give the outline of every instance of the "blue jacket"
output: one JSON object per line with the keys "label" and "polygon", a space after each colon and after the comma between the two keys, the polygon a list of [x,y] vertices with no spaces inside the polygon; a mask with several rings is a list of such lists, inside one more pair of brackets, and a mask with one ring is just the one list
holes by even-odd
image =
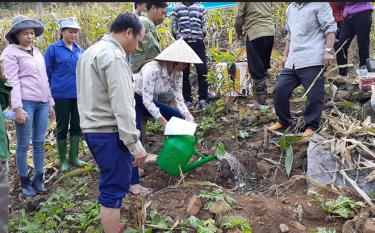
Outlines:
{"label": "blue jacket", "polygon": [[65,44],[62,39],[52,44],[49,45],[45,53],[45,59],[47,74],[49,79],[51,90],[52,97],[56,99],[64,99],[77,98],[76,81],[76,68],[78,60],[82,54],[84,50],[75,42],[71,51]]}

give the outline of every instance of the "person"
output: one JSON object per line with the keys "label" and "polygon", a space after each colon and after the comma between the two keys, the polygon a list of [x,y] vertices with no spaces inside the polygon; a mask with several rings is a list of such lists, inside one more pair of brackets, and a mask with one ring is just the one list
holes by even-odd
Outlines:
{"label": "person", "polygon": [[138,15],[136,16],[141,16],[142,14],[142,12],[146,12],[147,8],[146,10],[146,2],[134,2],[134,9],[133,14]]}
{"label": "person", "polygon": [[343,11],[345,4],[342,2],[330,2],[330,4],[333,14],[335,21],[337,25],[336,40],[335,44],[336,43],[337,43],[339,36],[340,38],[340,33],[341,31],[344,18],[343,17]]}
{"label": "person", "polygon": [[[9,146],[5,125],[4,116],[0,112],[0,233],[8,233],[9,209],[8,210],[9,202],[9,191],[8,168],[8,162],[10,154],[8,144]],[[0,57],[0,109],[2,111],[8,107],[10,103],[10,92],[12,88],[7,81],[7,79],[4,74],[3,63],[2,59]]]}
{"label": "person", "polygon": [[[44,181],[44,160],[45,154],[44,147],[49,115],[52,121],[55,115],[54,108],[54,102],[50,91],[44,58],[39,49],[33,46],[34,39],[42,34],[44,30],[44,26],[40,23],[23,15],[13,17],[11,29],[6,33],[5,38],[10,43],[4,50],[1,55],[4,63],[4,71],[10,83],[13,88],[11,92],[11,105],[16,114],[16,157],[18,173],[21,181],[21,191],[27,196],[34,196],[38,193],[45,192]],[[34,177],[31,184],[28,172],[27,153],[29,148],[30,136],[32,139],[32,152],[34,167]]]}
{"label": "person", "polygon": [[[141,16],[139,18],[144,28],[145,32],[145,36],[143,40],[140,44],[138,48],[135,52],[131,54],[130,58],[130,62],[133,73],[137,73],[141,68],[144,64],[153,59],[161,52],[161,47],[157,35],[156,30],[156,26],[161,24],[164,20],[167,14],[168,2],[148,2],[146,5],[147,11]],[[130,189],[131,194],[148,193],[152,190],[143,187],[140,184],[139,176],[137,167],[133,167],[133,172]]]}
{"label": "person", "polygon": [[[76,76],[76,67],[78,59],[82,55],[83,50],[76,42],[80,27],[75,17],[60,19],[58,22],[60,29],[60,40],[48,46],[45,53],[45,58],[47,73],[51,86],[52,97],[54,98],[56,115],[56,134],[57,146],[60,162],[60,171],[65,172],[69,170],[69,162],[78,167],[83,167],[86,163],[78,159],[79,147],[81,132],[79,122],[79,117],[77,105]],[[70,143],[69,160],[66,159],[67,151],[67,138],[68,128],[70,132]]]}
{"label": "person", "polygon": [[[343,11],[343,15],[344,19],[342,27],[338,41],[335,45],[335,50],[338,50],[343,44],[346,41],[345,45],[341,48],[343,49],[337,52],[337,62],[338,66],[347,64],[348,60],[348,49],[354,36],[357,36],[358,47],[359,53],[359,67],[366,66],[366,61],[369,57],[370,34],[372,22],[372,15],[373,7],[371,2],[346,2]],[[347,70],[346,66],[339,69],[339,73],[338,80],[346,80]]]}
{"label": "person", "polygon": [[99,187],[100,194],[98,199],[101,206],[100,211],[101,222],[106,233],[117,233],[120,220],[120,208],[122,204],[122,199],[129,191],[129,186],[131,177],[132,165],[140,166],[145,160],[147,155],[139,139],[139,133],[135,124],[134,93],[132,75],[126,56],[135,50],[144,37],[144,31],[142,25],[137,16],[127,11],[117,16],[110,25],[110,34],[105,35],[101,40],[87,49],[78,60],[77,69],[77,99],[81,128],[88,146],[100,170]]}
{"label": "person", "polygon": [[[208,24],[206,11],[203,5],[193,1],[186,1],[175,4],[170,17],[172,33],[175,39],[183,38],[188,44],[198,55],[203,62],[195,65],[197,73],[198,83],[198,104],[202,107],[207,106],[208,92],[208,84],[206,80],[207,72],[207,61],[204,41],[207,31]],[[183,72],[183,95],[187,106],[191,106],[193,101],[191,91],[191,87],[189,78],[190,72],[190,63]]]}
{"label": "person", "polygon": [[[286,11],[286,21],[285,25],[286,35],[286,42],[282,66],[284,67],[277,79],[274,92],[273,102],[278,120],[275,124],[267,128],[270,131],[275,131],[289,126],[293,123],[290,111],[290,98],[294,89],[301,84],[307,90],[323,68],[329,66],[332,62],[334,53],[333,46],[335,39],[335,34],[337,27],[332,14],[332,11],[328,3],[318,2],[293,2],[288,7]],[[307,95],[306,107],[304,113],[304,131],[303,136],[307,138],[313,135],[319,127],[322,112],[324,105],[324,79],[321,75]]]}
{"label": "person", "polygon": [[[145,117],[152,117],[160,122],[164,129],[168,121],[172,116],[194,122],[194,119],[185,104],[182,92],[182,72],[187,65],[191,63],[200,63],[202,62],[198,55],[193,51],[183,39],[179,39],[164,50],[152,61],[145,64],[138,73],[134,74],[133,77],[135,83],[136,119],[136,124],[141,133],[141,140],[144,141],[145,133],[142,128],[142,124]],[[132,174],[132,192],[136,194],[143,193],[151,193],[151,189],[143,187],[140,183],[138,168],[134,167]],[[184,51],[183,55],[180,51]]]}
{"label": "person", "polygon": [[237,5],[237,12],[235,20],[235,29],[238,39],[241,40],[245,38],[247,57],[248,69],[253,82],[253,91],[258,104],[267,105],[266,96],[267,98],[267,85],[266,80],[268,75],[267,71],[270,67],[271,54],[274,42],[275,28],[273,19],[272,2],[239,2]]}
{"label": "person", "polygon": [[168,4],[167,2],[147,2],[146,6],[147,10],[143,15],[139,17],[140,20],[143,25],[145,32],[145,38],[134,53],[132,53],[130,58],[131,62],[131,66],[133,73],[137,73],[140,69],[144,63],[155,58],[161,51],[161,47],[157,35],[156,30],[156,26],[161,24],[167,16]]}

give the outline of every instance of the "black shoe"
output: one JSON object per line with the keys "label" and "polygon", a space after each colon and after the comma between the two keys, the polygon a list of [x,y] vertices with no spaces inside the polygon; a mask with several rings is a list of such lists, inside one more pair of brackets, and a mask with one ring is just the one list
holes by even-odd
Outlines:
{"label": "black shoe", "polygon": [[21,189],[23,194],[27,196],[36,196],[36,192],[32,185],[31,186],[30,180],[28,176],[24,177],[20,176],[21,184]]}
{"label": "black shoe", "polygon": [[44,186],[43,173],[35,173],[34,178],[32,184],[33,187],[37,193],[42,193],[47,191]]}

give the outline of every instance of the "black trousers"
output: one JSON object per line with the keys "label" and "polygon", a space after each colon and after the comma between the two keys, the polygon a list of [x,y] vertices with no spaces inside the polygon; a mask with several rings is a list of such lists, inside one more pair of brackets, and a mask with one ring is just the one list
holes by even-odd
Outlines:
{"label": "black trousers", "polygon": [[[314,66],[298,69],[290,69],[284,68],[276,80],[273,99],[275,110],[281,124],[286,127],[290,126],[293,123],[290,111],[290,98],[294,89],[301,84],[302,84],[305,90],[307,90],[315,78],[321,70],[323,66]],[[319,127],[321,116],[324,106],[324,78],[320,77],[312,88],[307,96],[307,100],[304,114],[305,128],[310,128],[314,130],[318,129]]]}
{"label": "black trousers", "polygon": [[[343,65],[347,64],[348,49],[353,38],[357,36],[358,47],[359,49],[360,66],[366,65],[366,59],[369,58],[369,51],[370,35],[372,20],[372,12],[373,11],[369,10],[358,13],[352,17],[344,20],[340,34],[339,41],[335,45],[335,50],[338,50],[345,41],[347,40],[346,44],[343,46],[342,50],[337,53],[337,65]],[[339,74],[345,76],[347,73],[347,68],[339,68]]]}
{"label": "black trousers", "polygon": [[[187,43],[196,53],[199,56],[203,63],[201,64],[195,64],[196,70],[197,70],[198,82],[198,90],[199,100],[203,100],[207,99],[208,95],[208,84],[206,80],[207,71],[207,59],[205,50],[205,46],[203,40],[198,40],[200,41],[192,42],[187,42]],[[192,101],[191,91],[191,87],[189,78],[190,70],[190,65],[189,65],[184,69],[183,74],[183,96],[185,101]]]}
{"label": "black trousers", "polygon": [[[77,99],[54,99],[55,103],[56,121],[56,139],[59,140],[63,140],[67,138],[68,129],[70,132],[70,136],[81,136],[80,122],[77,104]],[[70,128],[69,130],[69,126],[70,124]]]}
{"label": "black trousers", "polygon": [[270,64],[271,54],[274,42],[274,36],[264,36],[250,41],[247,37],[246,42],[247,60],[248,64],[249,72],[252,78],[258,80],[263,78],[267,76],[267,70],[271,67]]}

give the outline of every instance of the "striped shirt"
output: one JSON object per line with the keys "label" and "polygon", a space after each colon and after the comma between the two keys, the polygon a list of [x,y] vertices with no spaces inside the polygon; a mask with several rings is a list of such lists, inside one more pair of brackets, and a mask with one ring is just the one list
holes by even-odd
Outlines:
{"label": "striped shirt", "polygon": [[207,20],[207,15],[204,6],[196,2],[190,5],[186,5],[183,3],[179,3],[173,8],[170,19],[171,21],[172,32],[176,39],[183,38],[189,41],[203,40],[206,34],[208,25]]}

